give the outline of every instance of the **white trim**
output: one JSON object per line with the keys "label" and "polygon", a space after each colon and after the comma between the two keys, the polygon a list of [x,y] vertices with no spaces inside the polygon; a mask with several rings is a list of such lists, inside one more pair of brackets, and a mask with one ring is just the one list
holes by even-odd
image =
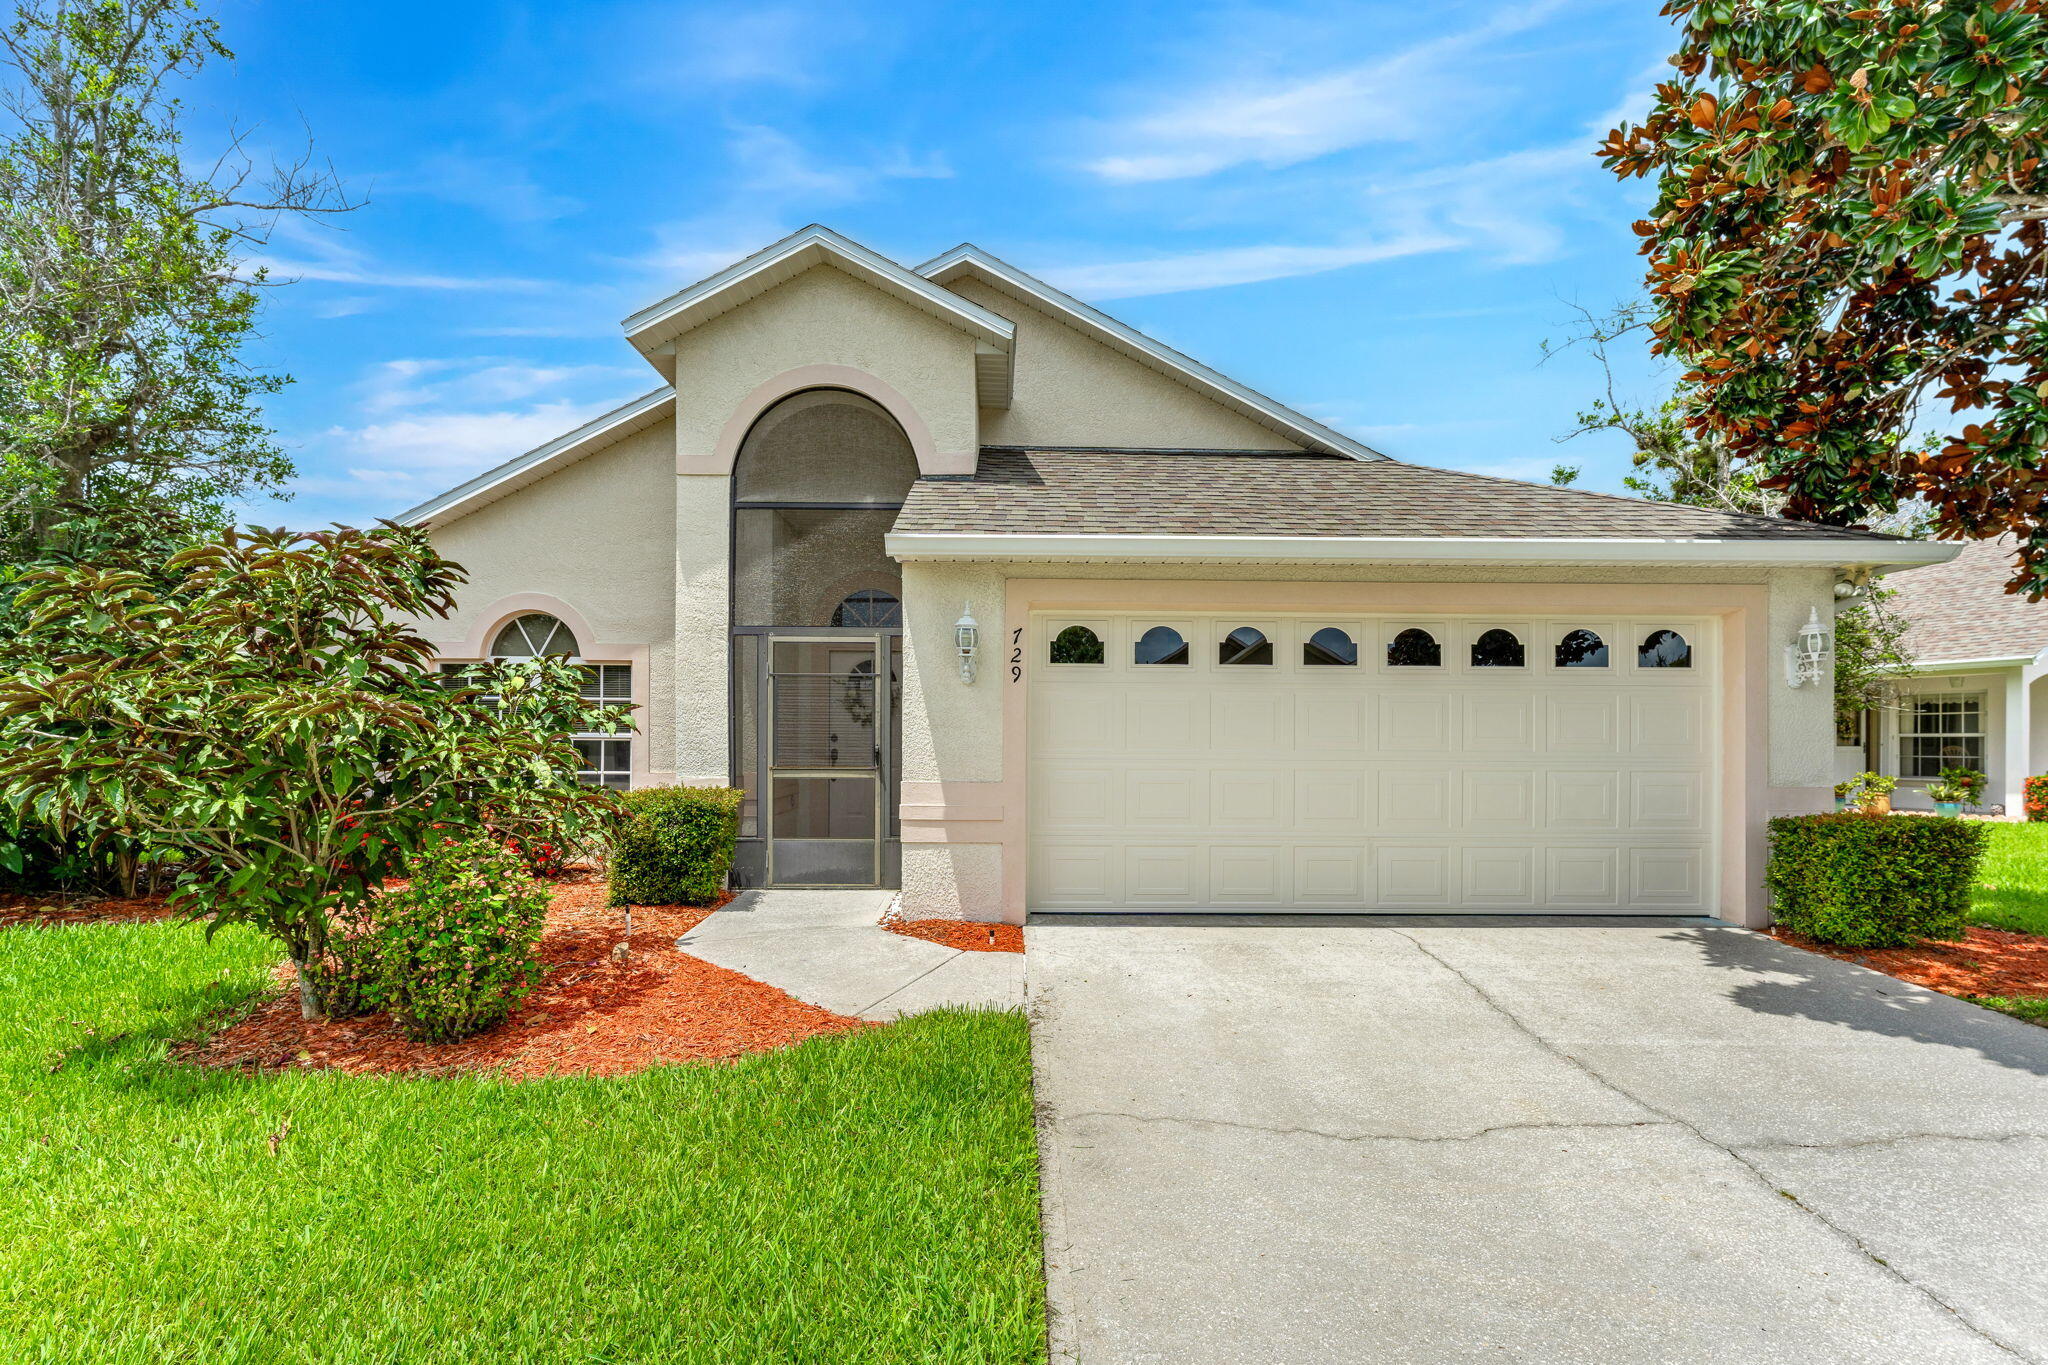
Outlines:
{"label": "white trim", "polygon": [[977,271],[1076,325],[1078,329],[1154,369],[1189,385],[1244,416],[1302,443],[1307,449],[1364,460],[1385,460],[1389,457],[1196,361],[971,244],[964,243],[916,268],[917,274],[943,284],[964,271]]}
{"label": "white trim", "polygon": [[629,341],[659,368],[673,371],[673,352],[662,348],[682,333],[816,264],[831,263],[899,298],[955,325],[1006,353],[1014,338],[1014,324],[822,225],[812,224],[664,299],[628,316],[622,323]]}
{"label": "white trim", "polygon": [[1914,660],[1914,668],[1921,672],[1937,670],[1971,670],[1981,668],[1997,668],[2022,667],[2034,662],[2036,656],[2021,655],[1992,657],[1956,659]]}
{"label": "white trim", "polygon": [[886,552],[898,560],[1063,560],[1403,562],[1512,562],[1573,563],[1656,562],[1803,565],[1866,565],[1878,560],[1906,566],[1942,562],[1956,553],[1950,546],[1928,542],[1867,542],[1824,540],[1692,540],[1648,537],[1576,538],[1027,534],[892,532],[885,539]]}
{"label": "white trim", "polygon": [[518,456],[400,514],[395,520],[403,525],[439,526],[501,497],[654,424],[674,411],[674,390],[666,386],[642,395],[563,435]]}

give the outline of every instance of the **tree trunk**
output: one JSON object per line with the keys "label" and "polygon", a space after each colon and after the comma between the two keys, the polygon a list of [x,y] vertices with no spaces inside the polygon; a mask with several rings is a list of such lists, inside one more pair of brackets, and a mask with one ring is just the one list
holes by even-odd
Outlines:
{"label": "tree trunk", "polygon": [[133,845],[124,839],[117,842],[113,857],[118,889],[122,898],[133,899],[138,895],[137,879],[138,865],[138,855]]}
{"label": "tree trunk", "polygon": [[303,1019],[309,1021],[323,1017],[324,1011],[315,984],[309,956],[295,950],[292,958],[297,974],[297,981]]}

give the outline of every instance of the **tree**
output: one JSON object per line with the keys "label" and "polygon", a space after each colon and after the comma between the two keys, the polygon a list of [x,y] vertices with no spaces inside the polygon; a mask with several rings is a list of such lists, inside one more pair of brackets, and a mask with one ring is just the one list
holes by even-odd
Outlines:
{"label": "tree", "polygon": [[484,827],[500,838],[579,843],[611,816],[616,796],[574,784],[580,761],[569,734],[621,728],[616,710],[579,698],[580,672],[554,658],[500,666],[455,681],[430,672],[431,648],[406,622],[448,613],[463,575],[412,528],[231,534],[159,556],[144,546],[120,555],[41,568],[20,576],[16,631],[0,648],[0,798],[16,815],[63,832],[128,829],[181,852],[188,861],[180,903],[215,924],[247,921],[280,940],[297,966],[307,1018],[329,1009],[336,919],[357,913],[425,842]]}
{"label": "tree", "polygon": [[[1906,0],[1858,7],[1819,0],[1667,0],[1682,32],[1675,79],[1659,86],[1650,116],[1609,133],[1600,155],[1617,175],[1657,177],[1656,207],[1635,229],[1644,237],[1656,348],[1686,363],[1684,425],[1701,440],[1725,444],[1730,462],[1783,499],[1788,516],[1855,525],[1919,496],[1945,539],[2017,534],[2020,567],[2009,587],[2039,599],[2048,582],[2048,227],[2048,168],[2041,143],[2048,126],[2048,0]],[[1935,399],[1956,415],[1930,449],[1916,448]]]}
{"label": "tree", "polygon": [[1898,697],[1898,682],[1916,673],[1915,658],[1903,642],[1910,622],[1889,607],[1898,592],[1873,582],[1859,598],[1838,610],[1835,618],[1834,693],[1838,735],[1853,731],[1853,718],[1865,712],[1890,707]]}
{"label": "tree", "polygon": [[305,160],[258,175],[237,134],[206,174],[189,172],[172,81],[193,75],[207,58],[231,56],[193,0],[22,0],[13,23],[0,32],[0,59],[11,74],[0,112],[0,406],[0,556],[20,559],[54,537],[59,505],[142,503],[218,519],[222,503],[251,489],[277,488],[292,468],[270,438],[256,405],[288,379],[246,366],[239,353],[254,327],[263,272],[241,273],[237,258],[265,236],[279,214],[346,210],[331,173],[310,171]]}

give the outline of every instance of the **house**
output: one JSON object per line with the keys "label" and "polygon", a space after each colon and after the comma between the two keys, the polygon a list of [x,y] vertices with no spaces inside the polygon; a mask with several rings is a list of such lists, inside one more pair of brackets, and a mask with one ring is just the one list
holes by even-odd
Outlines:
{"label": "house", "polygon": [[2023,809],[2023,783],[2027,775],[2048,772],[2048,688],[2039,681],[2048,670],[2048,606],[2004,590],[2015,571],[2015,543],[2007,538],[1965,543],[1950,561],[1885,583],[1898,591],[1889,606],[1911,624],[1902,642],[1915,660],[1916,673],[1900,680],[1896,704],[1850,720],[1837,772],[1876,771],[1899,778],[1892,804],[1901,809],[1932,809],[1925,789],[1944,767],[1973,768],[1988,774],[1985,803],[2017,816]]}
{"label": "house", "polygon": [[567,652],[589,664],[591,694],[634,710],[637,734],[583,742],[592,783],[733,783],[748,792],[737,876],[749,885],[898,887],[911,915],[1020,920],[1028,909],[1710,913],[1761,924],[1764,820],[1831,805],[1833,735],[1827,672],[1790,686],[1782,654],[1845,576],[1940,561],[1953,550],[1855,531],[1731,515],[1402,464],[1171,349],[970,245],[911,269],[815,225],[626,318],[625,338],[664,381],[656,390],[405,513],[471,574],[457,614],[422,626],[448,668],[495,655]]}

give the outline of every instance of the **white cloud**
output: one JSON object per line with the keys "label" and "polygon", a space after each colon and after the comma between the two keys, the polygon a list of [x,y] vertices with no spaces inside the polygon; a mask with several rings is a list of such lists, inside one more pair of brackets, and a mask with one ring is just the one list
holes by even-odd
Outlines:
{"label": "white cloud", "polygon": [[1332,245],[1297,245],[1269,244],[1210,249],[1119,262],[1051,268],[1042,272],[1053,284],[1087,299],[1108,299],[1204,289],[1305,275],[1454,248],[1461,243],[1457,237],[1430,233],[1417,233],[1384,240]]}
{"label": "white cloud", "polygon": [[271,228],[272,242],[283,240],[297,255],[281,256],[264,249],[242,259],[244,271],[266,270],[272,283],[305,280],[383,288],[464,291],[526,291],[548,288],[548,282],[512,277],[471,277],[391,268],[372,259],[367,253],[338,239],[336,230],[283,218]]}
{"label": "white cloud", "polygon": [[592,380],[620,386],[642,377],[645,371],[628,367],[592,364],[543,366],[489,357],[452,359],[394,359],[374,365],[360,384],[365,412],[378,413],[425,407],[465,407],[517,401],[566,386],[587,386]]}
{"label": "white cloud", "polygon": [[410,174],[379,179],[374,187],[379,194],[415,194],[473,208],[487,216],[512,223],[546,223],[580,212],[584,206],[578,199],[545,190],[522,162],[510,157],[451,150],[430,155]]}
{"label": "white cloud", "polygon": [[1564,0],[1537,0],[1503,9],[1478,26],[1359,63],[1316,71],[1273,72],[1261,56],[1252,55],[1249,68],[1220,75],[1190,91],[1185,72],[1165,82],[1167,93],[1141,98],[1138,110],[1102,129],[1101,141],[1108,150],[1088,161],[1085,168],[1101,179],[1118,183],[1141,183],[1201,177],[1241,165],[1285,167],[1372,142],[1413,142],[1439,135],[1446,119],[1474,101],[1473,79],[1460,72],[1473,50],[1492,40],[1534,27],[1562,7]]}

